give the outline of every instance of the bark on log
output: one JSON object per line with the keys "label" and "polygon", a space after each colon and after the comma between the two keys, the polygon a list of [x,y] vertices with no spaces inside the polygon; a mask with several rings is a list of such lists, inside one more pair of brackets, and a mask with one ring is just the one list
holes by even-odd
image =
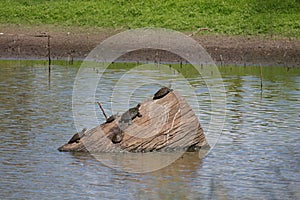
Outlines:
{"label": "bark on log", "polygon": [[[117,116],[115,120],[109,123],[104,123],[94,128],[83,133],[79,140],[71,143],[67,143],[58,149],[60,151],[72,151],[95,152],[119,152],[123,151],[134,152],[144,152],[159,151],[178,150],[182,149],[192,151],[196,151],[203,147],[209,147],[198,119],[192,109],[181,95],[174,91],[170,91],[168,94],[161,98],[153,100],[153,98],[147,100],[141,103],[138,108],[141,115],[136,117],[130,122],[125,124],[121,122],[121,116]],[[120,133],[121,132],[123,137],[119,143],[113,143],[112,140],[116,133]]]}

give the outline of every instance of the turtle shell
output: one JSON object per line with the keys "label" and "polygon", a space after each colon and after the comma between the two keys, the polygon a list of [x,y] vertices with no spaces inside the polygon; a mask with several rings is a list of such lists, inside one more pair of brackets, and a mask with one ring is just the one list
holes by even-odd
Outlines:
{"label": "turtle shell", "polygon": [[106,123],[110,123],[114,121],[116,119],[117,115],[111,115],[108,119],[107,117]]}
{"label": "turtle shell", "polygon": [[161,89],[157,91],[154,95],[153,100],[162,98],[170,92],[173,91],[173,90],[167,87],[162,87]]}
{"label": "turtle shell", "polygon": [[120,143],[122,141],[123,137],[123,133],[121,132],[114,134],[112,138],[112,142],[115,144],[116,143]]}

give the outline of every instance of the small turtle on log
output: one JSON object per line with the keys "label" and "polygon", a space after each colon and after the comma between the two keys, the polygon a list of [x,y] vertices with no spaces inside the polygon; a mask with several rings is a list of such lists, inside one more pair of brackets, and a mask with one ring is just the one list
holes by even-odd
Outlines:
{"label": "small turtle on log", "polygon": [[113,143],[120,143],[122,141],[123,137],[123,133],[119,126],[118,125],[113,127],[109,130],[110,133],[108,137]]}
{"label": "small turtle on log", "polygon": [[115,144],[116,143],[120,143],[122,141],[123,137],[123,133],[122,132],[114,134],[112,138],[112,142]]}
{"label": "small turtle on log", "polygon": [[139,111],[140,104],[139,104],[135,107],[131,108],[127,111],[121,116],[120,122],[123,123],[131,124],[131,121],[137,117],[142,117],[142,116]]}
{"label": "small turtle on log", "polygon": [[167,87],[163,87],[155,93],[153,99],[154,100],[162,98],[168,94],[170,92],[174,90]]}
{"label": "small turtle on log", "polygon": [[110,123],[114,121],[118,115],[117,114],[113,114],[115,115],[112,115],[108,118],[107,119],[105,123]]}
{"label": "small turtle on log", "polygon": [[84,136],[84,133],[88,130],[86,128],[82,129],[82,130],[83,131],[75,133],[71,139],[69,140],[68,144],[74,143],[74,142],[78,143],[80,139]]}

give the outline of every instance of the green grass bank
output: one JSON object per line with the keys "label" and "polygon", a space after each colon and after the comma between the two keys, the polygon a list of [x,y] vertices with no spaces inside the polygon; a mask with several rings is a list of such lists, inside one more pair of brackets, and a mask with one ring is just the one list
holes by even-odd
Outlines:
{"label": "green grass bank", "polygon": [[194,31],[200,28],[208,28],[210,31],[203,31],[198,34],[250,35],[265,35],[283,37],[300,38],[300,0],[242,0],[238,1],[234,0],[165,0],[167,1],[147,0],[143,1],[137,0],[127,1],[123,0],[103,1],[105,0],[91,1],[85,0],[81,1],[77,0],[70,1],[54,0],[20,0],[16,1],[8,0],[1,0],[0,13],[0,24],[7,24],[32,25],[51,25],[89,27],[97,27],[119,29],[129,29],[141,27],[161,27],[168,28],[180,31]]}

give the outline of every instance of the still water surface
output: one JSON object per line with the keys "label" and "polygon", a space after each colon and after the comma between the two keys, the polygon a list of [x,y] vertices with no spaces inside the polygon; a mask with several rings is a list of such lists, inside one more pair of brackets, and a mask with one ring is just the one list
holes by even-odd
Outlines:
{"label": "still water surface", "polygon": [[[0,142],[0,199],[191,199],[300,199],[300,75],[300,68],[287,69],[282,67],[264,67],[263,92],[260,91],[259,67],[224,67],[220,68],[224,83],[227,97],[226,118],[222,134],[217,144],[204,159],[199,159],[197,153],[188,153],[168,167],[149,173],[132,173],[109,167],[87,153],[58,153],[57,148],[69,140],[76,130],[73,119],[72,106],[72,90],[78,67],[54,65],[49,79],[47,67],[39,62],[2,61],[0,65],[0,107],[1,111]],[[183,91],[179,91],[191,104],[200,105],[196,113],[206,132],[210,117],[210,105],[208,92],[200,75],[186,74],[187,69],[183,69],[186,77],[197,95],[198,103]],[[112,105],[106,102],[122,100],[110,99],[112,87],[128,69],[124,65],[124,69],[109,69],[106,77],[100,81],[96,95],[102,102],[108,113]],[[149,97],[159,88],[154,84],[137,88],[134,92],[123,90],[134,94],[129,103],[133,105]],[[177,76],[172,68],[170,72],[160,73],[160,79],[169,80],[171,76],[173,86],[181,82],[182,77]],[[91,126],[104,120],[99,111],[97,115],[99,122],[91,122]],[[115,109],[120,112],[126,110],[127,106],[120,106]],[[149,73],[159,70],[159,68],[137,73]],[[98,73],[94,69],[90,73]],[[92,107],[97,106],[92,101]]]}

